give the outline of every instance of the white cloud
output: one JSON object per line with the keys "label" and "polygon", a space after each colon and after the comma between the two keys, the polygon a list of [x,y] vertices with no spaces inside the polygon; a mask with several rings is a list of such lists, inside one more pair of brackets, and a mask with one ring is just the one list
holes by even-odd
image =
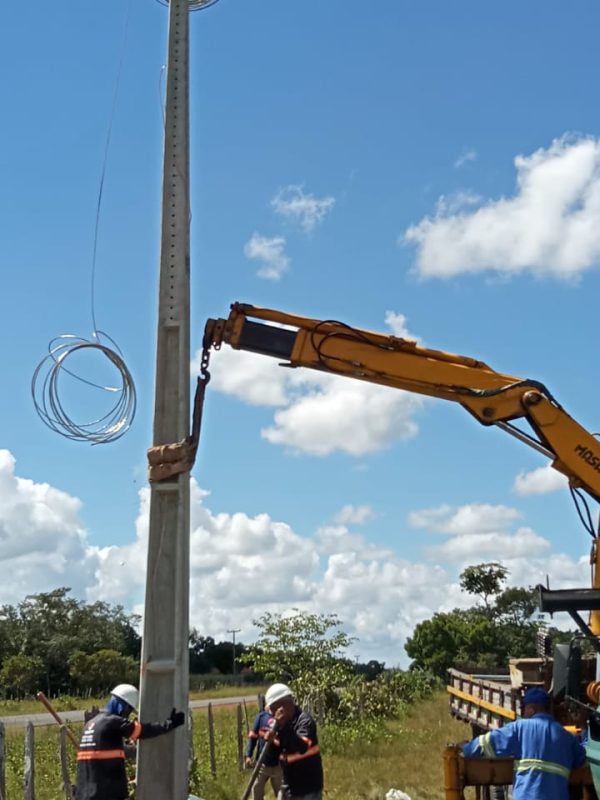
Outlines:
{"label": "white cloud", "polygon": [[306,233],[312,232],[324,219],[327,214],[332,210],[336,199],[330,195],[319,199],[312,194],[305,194],[302,185],[289,185],[279,191],[276,196],[272,199],[271,204],[276,213],[296,224]]}
{"label": "white cloud", "polygon": [[455,160],[454,165],[457,169],[465,165],[466,163],[475,161],[477,158],[477,153],[475,149],[471,148],[465,148],[462,152],[460,156]]}
{"label": "white cloud", "polygon": [[513,489],[517,495],[524,496],[551,493],[568,487],[568,479],[564,475],[548,465],[527,472],[520,472],[516,477],[514,482]]}
{"label": "white cloud", "polygon": [[496,532],[474,533],[466,533],[454,536],[441,545],[436,545],[427,549],[428,557],[439,560],[456,563],[462,566],[483,561],[499,561],[505,564],[508,560],[521,558],[526,559],[533,553],[540,555],[547,553],[550,549],[550,543],[530,528],[519,528],[515,533]]}
{"label": "white cloud", "polygon": [[26,594],[50,590],[65,585],[72,587],[75,592],[82,592],[91,580],[98,563],[97,555],[87,542],[87,536],[80,518],[81,504],[78,499],[46,483],[39,483],[15,475],[16,459],[7,449],[0,449],[0,578],[3,602],[9,603],[21,601]]}
{"label": "white cloud", "polygon": [[385,323],[396,337],[415,341],[420,344],[421,339],[410,332],[407,326],[407,318],[404,314],[388,310],[385,314]]}
{"label": "white cloud", "polygon": [[[251,621],[267,611],[284,614],[295,608],[315,613],[337,613],[350,634],[360,636],[361,659],[380,658],[391,664],[407,661],[402,648],[405,637],[412,632],[415,622],[430,616],[437,607],[460,595],[459,588],[443,568],[400,559],[389,549],[375,547],[343,526],[327,526],[318,530],[314,538],[300,536],[286,523],[274,520],[266,513],[250,516],[242,512],[214,514],[206,505],[207,494],[192,479],[190,616],[192,624],[206,634],[226,639],[231,627],[240,628],[239,641],[254,641],[257,632]],[[120,547],[108,548],[99,566],[97,584],[88,592],[92,598],[104,598],[141,611],[148,529],[149,489],[140,491],[140,509],[135,543]],[[119,563],[126,558],[132,569],[124,569]]]}
{"label": "white cloud", "polygon": [[350,531],[345,525],[326,525],[317,530],[316,540],[318,552],[328,554],[353,553],[363,559],[374,560],[372,559],[383,560],[394,557],[393,551],[388,548],[373,545],[366,540],[364,536]]}
{"label": "white cloud", "polygon": [[416,271],[423,277],[449,278],[464,273],[476,273],[489,270],[502,274],[515,274],[527,271],[540,275],[572,280],[600,263],[600,140],[589,137],[576,139],[564,137],[554,140],[548,149],[541,148],[529,156],[518,155],[514,160],[517,176],[517,189],[513,197],[478,202],[476,208],[470,208],[474,197],[464,196],[449,205],[447,200],[442,201],[433,217],[425,218],[405,231],[404,241],[417,246]]}
{"label": "white cloud", "polygon": [[282,276],[289,268],[290,260],[284,251],[286,241],[283,236],[268,237],[262,236],[255,232],[250,239],[244,246],[244,253],[247,258],[260,262],[260,266],[257,273],[258,276],[270,280],[279,280]]}
{"label": "white cloud", "polygon": [[[461,592],[457,578],[459,568],[474,561],[500,559],[509,567],[511,585],[526,585],[543,582],[549,573],[552,589],[584,585],[587,573],[587,556],[577,560],[551,551],[547,541],[529,528],[521,527],[511,534],[505,530],[474,534],[470,523],[456,526],[463,532],[458,535],[449,521],[460,519],[459,509],[448,506],[430,510],[428,520],[433,526],[446,525],[452,534],[446,543],[428,552],[428,560],[407,560],[389,549],[375,546],[343,525],[326,525],[312,537],[300,536],[291,526],[264,513],[251,516],[241,511],[215,513],[206,505],[208,496],[192,479],[191,494],[190,620],[202,633],[224,640],[231,628],[240,628],[239,640],[249,644],[257,636],[251,620],[268,611],[287,614],[293,607],[316,613],[336,613],[351,635],[358,636],[361,659],[377,658],[390,664],[407,663],[402,646],[416,624],[436,612],[469,605],[472,599]],[[92,547],[80,522],[81,501],[51,486],[15,476],[15,457],[0,449],[0,575],[5,603],[17,603],[30,593],[50,590],[62,585],[72,586],[75,596],[121,604],[129,611],[143,612],[150,492],[142,489],[133,540],[121,546]],[[346,506],[341,512],[348,520],[367,517],[366,507]],[[504,507],[470,504],[469,509],[500,509]],[[496,520],[510,524],[505,514],[496,511]]]}
{"label": "white cloud", "polygon": [[293,400],[286,408],[275,412],[274,424],[262,430],[262,436],[271,443],[286,446],[292,450],[322,456],[339,451],[358,456],[385,448],[393,441],[407,439],[416,435],[418,428],[413,416],[423,403],[420,397],[405,392],[332,375],[319,376],[315,386]]}
{"label": "white cloud", "polygon": [[340,525],[361,525],[373,518],[374,512],[371,506],[367,505],[361,505],[357,506],[349,504],[344,506],[334,517],[334,521]]}
{"label": "white cloud", "polygon": [[513,522],[521,518],[522,514],[518,510],[502,505],[478,504],[467,504],[459,507],[447,505],[415,511],[409,514],[409,524],[414,527],[427,529],[433,532],[462,536],[473,536],[478,537],[493,532],[507,530]]}

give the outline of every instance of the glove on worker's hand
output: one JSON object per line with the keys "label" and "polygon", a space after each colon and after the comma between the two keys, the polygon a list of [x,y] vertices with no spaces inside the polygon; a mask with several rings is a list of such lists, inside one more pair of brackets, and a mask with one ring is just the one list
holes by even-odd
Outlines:
{"label": "glove on worker's hand", "polygon": [[184,724],[185,720],[185,714],[183,711],[177,712],[175,708],[173,708],[170,716],[167,722],[168,726],[168,730],[172,730]]}

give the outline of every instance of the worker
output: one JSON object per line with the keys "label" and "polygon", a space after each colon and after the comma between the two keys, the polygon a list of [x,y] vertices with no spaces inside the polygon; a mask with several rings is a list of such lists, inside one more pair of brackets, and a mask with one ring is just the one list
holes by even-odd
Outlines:
{"label": "worker", "polygon": [[168,719],[161,723],[141,723],[136,720],[129,721],[130,714],[138,708],[139,693],[136,687],[128,684],[120,684],[113,689],[105,708],[85,723],[77,756],[76,791],[77,800],[123,800],[128,797],[128,785],[125,764],[125,751],[124,740],[128,739],[133,741],[157,736],[167,733],[184,724],[185,714],[174,709]]}
{"label": "worker", "polygon": [[485,757],[490,758],[512,757],[514,761],[513,800],[569,800],[569,775],[572,770],[583,765],[586,758],[585,749],[573,734],[566,731],[549,713],[550,697],[542,688],[528,688],[523,697],[523,716],[515,721],[477,737],[463,746],[463,754],[469,758]]}
{"label": "worker", "polygon": [[[265,792],[265,787],[269,781],[276,797],[281,789],[282,773],[279,761],[279,751],[273,741],[264,756],[253,786],[252,793],[253,800],[264,800]],[[245,759],[246,766],[251,768],[253,761],[254,750],[259,758],[265,745],[265,736],[269,729],[275,725],[275,719],[266,707],[256,717],[248,736],[248,742]]]}
{"label": "worker", "polygon": [[265,702],[275,720],[275,725],[266,732],[264,741],[273,741],[280,749],[280,761],[283,773],[283,781],[281,796],[283,800],[323,800],[323,771],[315,721],[309,713],[304,711],[295,704],[291,689],[285,684],[275,683],[266,691]]}

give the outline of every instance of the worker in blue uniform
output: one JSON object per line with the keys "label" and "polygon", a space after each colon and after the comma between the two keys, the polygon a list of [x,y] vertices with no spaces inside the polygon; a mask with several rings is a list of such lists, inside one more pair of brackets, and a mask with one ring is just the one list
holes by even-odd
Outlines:
{"label": "worker in blue uniform", "polygon": [[529,688],[523,696],[523,716],[515,721],[477,737],[463,746],[463,755],[468,758],[514,758],[513,800],[569,800],[569,775],[572,770],[583,765],[586,759],[585,749],[574,735],[565,730],[549,713],[550,701],[549,695],[542,688]]}
{"label": "worker in blue uniform", "polygon": [[[280,755],[278,748],[272,742],[270,748],[264,756],[252,790],[252,800],[264,800],[266,784],[270,782],[275,796],[279,794],[281,788],[282,778],[281,768],[279,763]],[[253,755],[256,747],[257,758],[260,756],[265,745],[265,737],[267,733],[275,724],[274,718],[266,708],[257,715],[248,736],[248,743],[245,758],[246,767],[253,767]]]}

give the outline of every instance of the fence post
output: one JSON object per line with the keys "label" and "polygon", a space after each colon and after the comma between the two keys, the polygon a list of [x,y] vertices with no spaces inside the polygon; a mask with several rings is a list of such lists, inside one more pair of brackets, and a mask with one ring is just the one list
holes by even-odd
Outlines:
{"label": "fence post", "polygon": [[212,708],[212,704],[209,703],[207,708],[208,714],[208,725],[209,745],[210,763],[211,773],[213,777],[216,777],[217,772],[216,767],[215,742],[214,727],[214,721]]}
{"label": "fence post", "polygon": [[194,753],[193,730],[193,722],[192,711],[191,707],[188,707],[188,739],[189,743],[188,764],[188,774],[191,774],[194,763]]}
{"label": "fence post", "polygon": [[5,777],[5,728],[4,723],[0,722],[0,800],[6,800]]}
{"label": "fence post", "polygon": [[67,740],[67,731],[64,725],[61,725],[59,732],[59,754],[61,769],[61,774],[65,796],[66,800],[73,800],[72,786],[69,773],[66,742]]}
{"label": "fence post", "polygon": [[30,720],[27,725],[25,740],[24,775],[24,800],[35,800],[35,763],[34,754],[35,750],[34,739],[34,728]]}
{"label": "fence post", "polygon": [[258,708],[259,711],[263,711],[265,708],[265,696],[259,693],[257,696],[257,700]]}
{"label": "fence post", "polygon": [[243,712],[241,703],[239,703],[237,707],[237,733],[238,759],[240,771],[244,769],[244,746],[243,723]]}

